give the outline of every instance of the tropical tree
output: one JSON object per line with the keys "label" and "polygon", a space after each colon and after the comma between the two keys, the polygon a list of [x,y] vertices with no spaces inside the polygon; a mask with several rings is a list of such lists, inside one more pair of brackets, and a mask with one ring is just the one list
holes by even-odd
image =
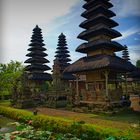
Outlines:
{"label": "tropical tree", "polygon": [[12,87],[14,82],[23,72],[24,67],[23,66],[21,62],[15,61],[11,61],[10,63],[6,64],[0,64],[0,95],[2,99],[3,99],[5,95],[10,95],[12,91]]}
{"label": "tropical tree", "polygon": [[136,65],[136,67],[140,68],[140,60],[137,60]]}

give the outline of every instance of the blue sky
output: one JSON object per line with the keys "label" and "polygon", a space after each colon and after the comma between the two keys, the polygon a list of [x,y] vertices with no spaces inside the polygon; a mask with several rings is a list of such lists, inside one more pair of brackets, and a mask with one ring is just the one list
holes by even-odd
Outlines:
{"label": "blue sky", "polygon": [[[45,42],[47,50],[48,55],[47,59],[49,59],[51,63],[48,65],[52,66],[57,45],[58,37],[61,32],[62,32],[66,35],[69,49],[72,61],[75,61],[85,55],[78,53],[76,53],[75,50],[79,44],[85,41],[77,39],[78,34],[84,30],[79,27],[80,22],[86,20],[79,15],[85,10],[81,7],[85,2],[82,0],[59,0],[59,2],[55,0],[50,1],[46,0],[23,0],[25,1],[17,0],[1,0],[3,8],[2,17],[1,17],[3,21],[1,43],[2,43],[1,52],[1,62],[6,63],[12,60],[17,60],[23,62],[27,59],[25,56],[28,52],[27,51],[30,40],[32,34],[32,30],[37,23],[42,29],[43,35]],[[121,32],[123,36],[115,40],[119,42],[123,45],[127,45],[130,53],[131,62],[135,64],[135,60],[140,59],[140,17],[140,4],[139,0],[111,0],[115,7],[111,9],[118,15],[113,19],[119,23],[119,26],[115,28],[117,30]],[[33,7],[32,2],[35,2]],[[121,56],[121,53],[117,54]]]}

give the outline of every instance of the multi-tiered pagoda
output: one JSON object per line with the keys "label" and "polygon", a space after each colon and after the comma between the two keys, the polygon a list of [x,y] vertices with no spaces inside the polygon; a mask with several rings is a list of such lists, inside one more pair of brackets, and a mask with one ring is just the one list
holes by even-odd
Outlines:
{"label": "multi-tiered pagoda", "polygon": [[25,63],[29,63],[31,65],[26,66],[25,71],[29,72],[28,73],[28,77],[30,80],[41,81],[50,80],[52,79],[50,74],[49,74],[44,71],[50,70],[50,67],[46,65],[45,64],[45,63],[49,63],[49,62],[45,57],[48,55],[43,51],[46,51],[46,48],[44,48],[45,44],[42,42],[44,41],[42,35],[41,29],[40,29],[37,24],[37,26],[33,29],[33,34],[31,38],[31,44],[30,42],[29,46],[32,46],[27,50],[31,52],[26,55],[26,56],[30,58],[26,60]]}
{"label": "multi-tiered pagoda", "polygon": [[118,105],[120,104],[120,99],[122,95],[122,91],[120,81],[121,77],[120,75],[128,71],[132,70],[134,66],[129,62],[124,60],[116,55],[115,52],[121,51],[125,49],[123,46],[115,41],[111,40],[121,36],[121,34],[113,28],[119,25],[111,18],[115,16],[115,12],[108,10],[114,6],[107,0],[84,0],[87,2],[82,7],[87,10],[81,14],[82,18],[83,17],[87,19],[79,25],[82,28],[86,30],[79,34],[78,38],[87,41],[78,47],[77,47],[76,51],[82,53],[86,54],[87,56],[80,59],[75,62],[71,65],[66,68],[65,72],[70,72],[78,75],[76,76],[78,77],[82,75],[85,76],[85,89],[77,86],[79,85],[77,83],[76,94],[77,99],[80,104],[84,104],[93,105],[93,108],[97,106],[103,109],[104,107]]}
{"label": "multi-tiered pagoda", "polygon": [[130,59],[129,56],[128,48],[125,44],[124,49],[122,53],[122,58],[127,61],[131,60]]}
{"label": "multi-tiered pagoda", "polygon": [[70,64],[69,62],[71,61],[69,53],[70,53],[68,50],[67,44],[66,37],[63,33],[61,33],[58,38],[57,51],[54,53],[56,53],[55,58],[56,58],[58,63],[59,63],[61,76],[61,80],[72,80],[76,78],[71,74],[69,73],[64,73],[62,72],[66,69],[65,68],[69,66]]}

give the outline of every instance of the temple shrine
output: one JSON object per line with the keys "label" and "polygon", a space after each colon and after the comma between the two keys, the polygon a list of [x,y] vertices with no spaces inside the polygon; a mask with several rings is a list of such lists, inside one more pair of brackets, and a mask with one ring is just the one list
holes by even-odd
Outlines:
{"label": "temple shrine", "polygon": [[57,60],[59,64],[58,64],[60,67],[61,79],[63,82],[63,84],[67,84],[65,83],[69,84],[67,82],[71,80],[73,80],[76,78],[70,73],[68,73],[64,72],[65,68],[69,66],[70,64],[69,62],[71,61],[69,53],[70,53],[68,50],[67,44],[66,37],[63,33],[61,33],[58,38],[58,42],[57,46],[59,47],[55,48],[58,50],[54,53],[56,53],[55,57]]}
{"label": "temple shrine", "polygon": [[[84,106],[89,106],[93,109],[104,110],[113,109],[121,106],[121,98],[123,94],[121,83],[122,75],[124,75],[128,72],[133,70],[134,66],[130,62],[118,57],[115,53],[125,50],[126,48],[117,42],[112,40],[122,35],[113,28],[119,25],[111,18],[117,15],[109,9],[114,6],[107,0],[83,0],[87,2],[82,7],[86,10],[80,15],[86,19],[86,20],[80,24],[80,27],[84,29],[84,31],[78,35],[78,38],[87,41],[76,48],[76,51],[87,55],[81,58],[66,68],[64,72],[68,72],[76,75],[77,79],[76,82],[75,97],[75,101],[77,105]],[[79,85],[79,77],[84,76],[84,87],[81,88]]]}
{"label": "temple shrine", "polygon": [[46,105],[49,107],[57,108],[58,107],[66,107],[67,104],[70,96],[70,87],[72,83],[73,80],[75,80],[75,77],[70,73],[64,72],[64,69],[70,65],[69,61],[70,62],[71,61],[68,49],[66,40],[66,36],[62,33],[61,33],[58,38],[58,42],[57,47],[58,45],[56,52],[52,73],[52,77],[53,79],[52,84],[52,88],[47,94],[47,100]]}
{"label": "temple shrine", "polygon": [[26,82],[24,88],[24,89],[28,90],[23,93],[28,95],[24,96],[26,95],[23,96],[27,98],[24,99],[24,102],[26,102],[26,105],[31,106],[37,106],[45,103],[45,94],[47,90],[46,88],[45,90],[46,85],[46,81],[52,81],[52,77],[51,74],[47,73],[46,71],[51,69],[50,67],[45,64],[50,62],[44,57],[49,56],[45,53],[46,49],[46,48],[42,47],[46,45],[42,42],[44,41],[42,35],[41,29],[40,29],[37,24],[36,26],[33,30],[33,34],[31,38],[31,43],[29,44],[30,48],[28,49],[29,53],[25,56],[30,57],[24,62],[30,64],[25,67],[25,71],[24,78],[26,78]]}

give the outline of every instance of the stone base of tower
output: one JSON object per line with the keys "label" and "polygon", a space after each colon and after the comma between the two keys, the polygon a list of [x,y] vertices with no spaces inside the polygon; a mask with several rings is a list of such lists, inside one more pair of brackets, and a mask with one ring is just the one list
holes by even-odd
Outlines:
{"label": "stone base of tower", "polygon": [[36,81],[30,80],[29,81],[27,73],[25,73],[18,79],[17,80],[13,86],[13,90],[11,102],[12,106],[16,108],[29,108],[36,107],[40,105],[43,105],[45,102],[45,94],[47,90],[47,89],[44,88],[48,86],[46,84],[45,86],[45,81],[38,81],[40,80]]}
{"label": "stone base of tower", "polygon": [[51,90],[53,91],[49,91],[46,95],[46,101],[45,105],[48,107],[55,108],[65,108],[67,105],[69,101],[69,96],[70,92],[65,90]]}

